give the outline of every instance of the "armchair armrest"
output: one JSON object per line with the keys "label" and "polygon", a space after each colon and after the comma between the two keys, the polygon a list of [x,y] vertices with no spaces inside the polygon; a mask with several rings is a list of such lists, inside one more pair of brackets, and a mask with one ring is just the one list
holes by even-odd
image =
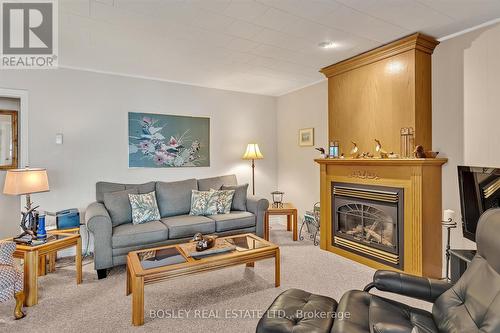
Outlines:
{"label": "armchair armrest", "polygon": [[249,196],[247,199],[247,211],[253,213],[256,217],[256,235],[263,238],[264,236],[264,223],[265,213],[269,206],[269,202],[267,199],[254,196]]}
{"label": "armchair armrest", "polygon": [[373,282],[366,286],[363,290],[368,291],[374,287],[381,291],[391,292],[410,297],[415,298],[433,303],[439,296],[447,290],[453,285],[445,281],[410,275],[393,271],[379,270],[374,273]]}
{"label": "armchair armrest", "polygon": [[88,229],[92,234],[94,239],[94,261],[95,269],[105,269],[113,266],[112,257],[112,224],[110,216],[103,203],[93,202],[87,208],[85,214],[85,222]]}

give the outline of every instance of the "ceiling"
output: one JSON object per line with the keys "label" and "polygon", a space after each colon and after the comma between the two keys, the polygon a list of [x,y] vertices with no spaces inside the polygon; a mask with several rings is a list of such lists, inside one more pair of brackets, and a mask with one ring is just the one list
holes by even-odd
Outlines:
{"label": "ceiling", "polygon": [[[500,0],[116,0],[60,0],[59,5],[60,16],[59,23],[59,62],[61,66],[124,74],[223,89],[276,96],[316,82],[324,77],[317,71],[321,68],[417,31],[439,38],[500,17]],[[333,40],[337,46],[332,49],[320,49],[318,43]]]}

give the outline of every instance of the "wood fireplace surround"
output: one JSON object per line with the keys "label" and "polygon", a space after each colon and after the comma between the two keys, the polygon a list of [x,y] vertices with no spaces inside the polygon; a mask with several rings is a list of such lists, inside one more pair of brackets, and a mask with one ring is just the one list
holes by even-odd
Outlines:
{"label": "wood fireplace surround", "polygon": [[[321,192],[321,221],[320,244],[321,248],[378,269],[397,269],[412,274],[437,278],[442,277],[441,180],[441,168],[447,159],[414,159],[350,158],[351,141],[357,142],[360,152],[374,152],[375,144],[374,139],[380,140],[386,151],[400,153],[400,128],[413,127],[415,132],[415,144],[423,145],[428,151],[432,148],[431,79],[431,55],[438,42],[431,38],[417,33],[363,54],[322,69],[322,73],[328,78],[329,104],[329,141],[339,141],[340,150],[346,157],[342,159],[319,159]],[[402,189],[404,200],[402,204],[403,228],[401,243],[403,247],[400,267],[385,264],[381,261],[339,245],[333,232],[334,211],[332,199],[334,183],[361,185]]]}

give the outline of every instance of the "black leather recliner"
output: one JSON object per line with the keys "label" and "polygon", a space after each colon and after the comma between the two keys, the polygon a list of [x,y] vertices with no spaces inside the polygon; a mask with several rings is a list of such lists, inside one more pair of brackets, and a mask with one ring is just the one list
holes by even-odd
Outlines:
{"label": "black leather recliner", "polygon": [[[454,286],[443,281],[414,276],[391,271],[377,271],[371,283],[362,291],[353,290],[344,294],[338,304],[330,298],[294,289],[285,292],[278,297],[270,308],[276,314],[286,315],[264,315],[257,326],[257,333],[307,332],[312,333],[407,333],[433,332],[460,333],[500,333],[500,209],[491,209],[484,213],[480,219],[476,234],[478,252],[464,274]],[[432,313],[369,293],[372,288],[415,298],[433,303]],[[315,317],[301,318],[296,316],[315,309],[328,310],[345,316],[336,319]]]}

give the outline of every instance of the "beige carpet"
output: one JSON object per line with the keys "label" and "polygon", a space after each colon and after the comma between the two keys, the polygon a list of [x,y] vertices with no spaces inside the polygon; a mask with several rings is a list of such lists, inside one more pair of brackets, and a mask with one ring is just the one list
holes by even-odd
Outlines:
{"label": "beige carpet", "polygon": [[[310,240],[292,242],[290,232],[286,232],[283,225],[274,223],[270,239],[281,246],[281,288],[274,288],[274,261],[270,259],[256,263],[255,268],[240,266],[159,283],[145,287],[145,325],[137,328],[131,326],[131,297],[125,296],[125,267],[114,268],[107,279],[98,281],[92,263],[84,266],[83,284],[76,286],[74,268],[70,266],[60,268],[55,272],[39,279],[39,305],[25,309],[28,317],[18,321],[12,319],[13,302],[0,304],[0,332],[194,332],[254,332],[258,319],[254,314],[266,310],[278,294],[289,288],[299,288],[338,299],[346,290],[363,288],[371,279],[374,270],[315,247]],[[150,318],[150,311],[162,310],[166,313],[181,314],[183,318]],[[410,300],[412,305],[429,307],[426,303]],[[238,318],[225,318],[228,311]],[[200,315],[210,318],[199,320]],[[183,311],[190,311],[187,316]],[[396,299],[407,301],[402,297]]]}

